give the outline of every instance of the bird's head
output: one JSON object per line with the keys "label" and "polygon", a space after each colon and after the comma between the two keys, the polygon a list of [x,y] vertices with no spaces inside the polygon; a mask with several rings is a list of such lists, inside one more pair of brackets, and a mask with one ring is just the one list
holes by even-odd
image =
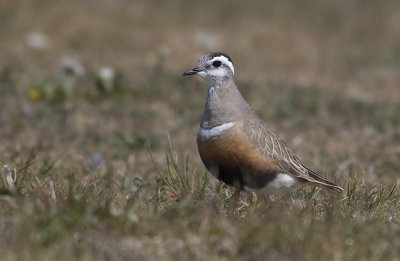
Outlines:
{"label": "bird's head", "polygon": [[213,53],[208,53],[202,56],[199,60],[198,65],[194,68],[183,73],[184,76],[197,74],[212,81],[216,81],[217,82],[222,81],[226,79],[232,78],[234,74],[234,67],[232,61],[229,56],[223,53],[219,52],[215,52]]}

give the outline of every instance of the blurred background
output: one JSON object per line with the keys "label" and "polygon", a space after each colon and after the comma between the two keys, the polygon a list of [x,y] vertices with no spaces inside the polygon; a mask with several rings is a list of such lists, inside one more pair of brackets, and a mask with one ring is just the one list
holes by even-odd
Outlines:
{"label": "blurred background", "polygon": [[378,184],[393,184],[398,180],[400,162],[400,1],[338,1],[332,0],[280,1],[182,1],[85,0],[41,1],[0,1],[0,162],[22,168],[32,152],[35,160],[30,169],[48,187],[48,177],[60,177],[60,182],[55,178],[52,191],[62,187],[64,176],[74,171],[78,180],[85,180],[95,176],[137,177],[143,185],[157,177],[154,165],[166,168],[165,156],[171,146],[176,155],[189,155],[189,163],[194,173],[205,173],[204,168],[199,158],[195,141],[207,92],[206,82],[195,77],[183,78],[181,73],[194,66],[201,55],[209,51],[223,51],[231,57],[235,66],[235,76],[239,89],[254,109],[308,165],[345,187],[350,177],[358,177],[366,187]]}
{"label": "blurred background", "polygon": [[[77,155],[84,157],[97,151],[109,158],[122,158],[134,151],[147,162],[148,152],[142,149],[153,145],[155,150],[165,151],[168,133],[180,149],[187,151],[198,161],[195,138],[206,95],[206,83],[198,79],[183,79],[182,72],[196,64],[199,57],[207,51],[224,51],[233,59],[239,88],[257,112],[309,161],[318,161],[314,155],[329,155],[325,160],[359,162],[365,162],[363,168],[374,167],[372,162],[385,153],[385,162],[377,165],[382,173],[385,164],[398,164],[398,158],[392,159],[394,150],[398,152],[400,59],[400,10],[398,1],[372,2],[349,1],[345,3],[333,1],[254,1],[243,3],[239,1],[60,1],[3,1],[0,5],[1,14],[0,69],[1,139],[0,152],[5,159],[14,161],[29,150],[58,162]],[[327,167],[317,162],[311,162],[323,169]]]}

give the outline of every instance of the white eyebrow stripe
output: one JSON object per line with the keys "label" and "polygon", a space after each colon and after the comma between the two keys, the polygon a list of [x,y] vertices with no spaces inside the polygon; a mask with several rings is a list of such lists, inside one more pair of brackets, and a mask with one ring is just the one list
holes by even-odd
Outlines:
{"label": "white eyebrow stripe", "polygon": [[234,75],[234,68],[232,62],[228,60],[228,58],[222,55],[219,56],[217,56],[213,58],[210,62],[212,63],[216,60],[218,60],[222,62],[228,66],[231,70]]}

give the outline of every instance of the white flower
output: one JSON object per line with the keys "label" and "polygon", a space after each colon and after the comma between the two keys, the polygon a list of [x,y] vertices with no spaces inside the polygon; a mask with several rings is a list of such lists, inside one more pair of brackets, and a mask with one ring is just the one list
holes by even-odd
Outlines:
{"label": "white flower", "polygon": [[61,60],[61,65],[63,69],[66,73],[69,73],[78,76],[83,76],[85,73],[85,69],[83,65],[78,61],[70,57],[64,56]]}
{"label": "white flower", "polygon": [[41,50],[45,49],[48,45],[48,38],[43,33],[37,32],[29,32],[25,37],[25,41],[24,41],[26,46],[33,49]]}
{"label": "white flower", "polygon": [[115,75],[116,74],[114,69],[110,67],[106,66],[105,66],[101,68],[100,69],[98,73],[98,77],[103,80],[106,81],[112,81],[114,79]]}

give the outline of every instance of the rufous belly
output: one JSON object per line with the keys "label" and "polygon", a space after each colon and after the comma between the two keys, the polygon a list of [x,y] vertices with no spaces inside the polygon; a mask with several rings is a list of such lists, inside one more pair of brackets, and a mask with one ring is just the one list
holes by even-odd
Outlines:
{"label": "rufous belly", "polygon": [[276,163],[271,159],[265,157],[262,153],[251,141],[247,135],[243,130],[243,122],[235,122],[232,127],[213,137],[207,139],[197,136],[197,143],[200,156],[207,169],[216,177],[229,185],[236,186],[240,186],[241,190],[245,186],[250,188],[259,189],[264,187],[277,176]]}

